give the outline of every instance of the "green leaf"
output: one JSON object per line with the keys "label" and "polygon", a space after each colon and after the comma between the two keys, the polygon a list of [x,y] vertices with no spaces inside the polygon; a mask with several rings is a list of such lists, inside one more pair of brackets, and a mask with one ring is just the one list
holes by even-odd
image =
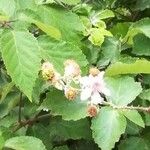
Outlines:
{"label": "green leaf", "polygon": [[150,89],[145,89],[147,90],[143,90],[141,94],[139,96],[140,98],[146,100],[150,101]]}
{"label": "green leaf", "polygon": [[[136,83],[132,77],[124,76],[126,77],[121,77],[107,78],[106,80],[108,89],[110,90],[111,94],[111,95],[107,97],[108,101],[112,102],[113,104],[118,105],[125,106],[132,102],[141,92],[142,91],[141,84],[137,82]],[[130,86],[130,90],[129,88]]]}
{"label": "green leaf", "polygon": [[65,11],[64,9],[52,7],[40,6],[37,12],[39,15],[41,19],[41,23],[42,21],[43,23],[54,27],[60,30],[62,37],[63,40],[69,41],[75,43],[79,43],[81,39],[78,33],[79,32],[83,31],[84,29],[83,25],[80,20],[78,16],[75,14],[69,11]]}
{"label": "green leaf", "polygon": [[0,0],[0,11],[4,13],[6,15],[10,17],[13,16],[14,12],[15,14],[16,5],[14,0]]}
{"label": "green leaf", "polygon": [[74,60],[80,65],[81,69],[85,70],[85,66],[86,67],[88,63],[85,56],[79,48],[80,47],[78,47],[71,43],[68,43],[64,41],[56,41],[52,39],[47,36],[43,36],[38,39],[40,47],[41,47],[42,56],[44,60],[47,60],[54,64],[54,65],[58,71],[62,73],[63,71],[64,65],[63,65],[66,60],[68,59],[72,59]]}
{"label": "green leaf", "polygon": [[147,139],[144,139],[140,137],[129,137],[128,139],[124,140],[122,140],[119,146],[118,145],[119,150],[132,150],[136,149],[141,150],[149,150],[150,149],[150,145]]}
{"label": "green leaf", "polygon": [[137,125],[129,120],[127,120],[127,125],[125,134],[134,135],[139,135],[143,128]]}
{"label": "green leaf", "polygon": [[148,0],[137,0],[136,2],[135,9],[137,10],[141,10],[142,12],[142,10],[150,8],[150,1]]}
{"label": "green leaf", "polygon": [[75,139],[73,140],[82,139],[89,139],[91,138],[90,123],[87,118],[76,121],[67,121],[60,119],[62,118],[56,117],[58,118],[54,118],[50,120],[49,131],[51,131],[50,134],[52,138],[56,137],[61,141],[65,141],[69,139]]}
{"label": "green leaf", "polygon": [[69,150],[68,146],[57,146],[59,147],[56,147],[52,150]]}
{"label": "green leaf", "polygon": [[115,16],[113,12],[113,11],[106,9],[104,10],[100,10],[102,11],[98,12],[97,17],[100,19],[105,19],[110,18]]}
{"label": "green leaf", "polygon": [[1,94],[1,101],[0,99],[1,102],[5,99],[7,95],[12,89],[14,85],[14,83],[12,82],[8,83],[2,88],[2,94],[1,92],[2,96]]}
{"label": "green leaf", "polygon": [[49,130],[48,126],[43,126],[45,125],[39,123],[34,125],[33,126],[28,128],[27,133],[28,136],[33,136],[40,139],[40,141],[41,139],[43,143],[47,149],[48,150],[52,150],[53,148],[53,146],[50,133],[51,133],[51,130]]}
{"label": "green leaf", "polygon": [[39,18],[35,17],[35,16],[34,12],[30,11],[27,11],[20,13],[18,18],[20,19],[18,20],[24,21],[35,24],[35,25],[48,35],[58,40],[60,40],[61,36],[61,34],[59,30],[53,26],[47,24],[42,22]]}
{"label": "green leaf", "polygon": [[120,48],[120,42],[114,38],[106,38],[104,42],[101,47],[100,58],[98,60],[98,64],[97,62],[98,67],[100,67],[107,66],[110,62],[112,63],[116,62],[119,58],[120,52],[121,51]]}
{"label": "green leaf", "polygon": [[123,115],[136,124],[144,128],[145,127],[144,120],[143,122],[141,115],[137,112],[139,111],[133,110],[126,110],[122,111]]}
{"label": "green leaf", "polygon": [[82,100],[77,99],[73,101],[70,101],[64,97],[64,93],[63,93],[60,91],[54,89],[54,90],[48,93],[47,96],[47,97],[44,102],[40,108],[49,108],[47,109],[51,110],[51,114],[55,115],[53,116],[61,115],[62,117],[62,119],[67,120],[73,120],[75,121],[86,117],[87,115],[87,103],[85,102],[80,101]]}
{"label": "green leaf", "polygon": [[137,34],[133,39],[133,49],[132,53],[133,53],[137,55],[139,55],[150,56],[150,38],[149,38],[142,34]]}
{"label": "green leaf", "polygon": [[[36,40],[30,33],[22,31],[8,31],[4,33],[3,32],[2,40],[1,38],[2,57],[6,66],[8,74],[10,75],[14,83],[18,86],[19,86],[20,90],[23,91],[26,96],[31,100],[32,100],[32,92],[35,82],[36,79],[38,75],[38,72],[40,68],[40,62],[41,58],[40,57],[40,53],[37,41]],[[10,42],[5,42],[8,41]]]}
{"label": "green leaf", "polygon": [[140,60],[138,60],[132,63],[126,63],[118,62],[111,65],[106,69],[106,76],[112,76],[122,74],[140,74],[138,73],[150,74],[150,61],[149,61],[142,59]]}
{"label": "green leaf", "polygon": [[16,3],[18,10],[25,9],[33,9],[33,10],[37,9],[37,4],[36,6],[35,0],[27,0],[23,1],[21,0],[15,0],[16,2]]}
{"label": "green leaf", "polygon": [[116,110],[111,109],[111,108],[110,108],[105,107],[101,108],[100,112],[96,118],[92,119],[92,124],[91,128],[93,132],[93,136],[94,140],[99,146],[102,150],[111,150],[114,146],[117,141],[119,141],[120,136],[125,132],[126,126],[126,120],[124,116],[118,113],[118,111]]}
{"label": "green leaf", "polygon": [[82,1],[80,0],[58,0],[66,4],[71,5],[75,5],[79,3],[80,2]]}
{"label": "green leaf", "polygon": [[39,150],[46,150],[46,149],[44,145],[40,139],[34,137],[28,136],[17,136],[19,137],[14,137],[9,139],[6,141],[4,146],[8,148],[9,148],[17,150],[28,150],[33,149],[34,146],[34,149]]}
{"label": "green leaf", "polygon": [[136,22],[132,25],[131,26],[129,29],[129,30],[125,38],[125,41],[128,41],[129,44],[133,44],[133,37],[139,33],[142,33],[146,36],[150,38],[150,18],[143,18],[145,19],[141,19],[141,20]]}

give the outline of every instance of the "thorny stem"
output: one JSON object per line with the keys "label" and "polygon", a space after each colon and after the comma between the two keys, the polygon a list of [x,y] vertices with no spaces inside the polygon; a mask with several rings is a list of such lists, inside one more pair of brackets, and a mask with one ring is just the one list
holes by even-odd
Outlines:
{"label": "thorny stem", "polygon": [[132,106],[117,106],[109,102],[103,102],[103,105],[112,107],[114,109],[118,109],[125,110],[126,109],[131,110],[135,110],[139,111],[146,112],[150,113],[150,106],[148,107]]}
{"label": "thorny stem", "polygon": [[43,114],[45,115],[37,116],[28,120],[26,120],[19,122],[17,126],[13,129],[13,132],[15,132],[22,128],[23,127],[25,127],[27,125],[32,125],[33,123],[42,119],[49,118],[50,116],[50,114]]}

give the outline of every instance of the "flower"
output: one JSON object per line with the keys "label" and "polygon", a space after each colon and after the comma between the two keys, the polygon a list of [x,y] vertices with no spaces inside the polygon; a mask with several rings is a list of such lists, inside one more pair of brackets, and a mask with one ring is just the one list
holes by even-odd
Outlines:
{"label": "flower", "polygon": [[93,76],[91,73],[89,76],[82,77],[80,80],[81,90],[81,94],[80,96],[81,100],[87,100],[89,99],[91,104],[96,104],[94,105],[101,104],[104,100],[100,94],[103,94],[109,96],[110,94],[109,90],[106,87],[106,86],[105,82],[103,78],[105,72],[103,71],[101,72],[100,72],[96,75]]}
{"label": "flower", "polygon": [[65,69],[64,75],[66,78],[69,77],[73,78],[79,76],[81,72],[80,69],[79,65],[73,60],[68,59],[68,61],[67,59],[64,63]]}

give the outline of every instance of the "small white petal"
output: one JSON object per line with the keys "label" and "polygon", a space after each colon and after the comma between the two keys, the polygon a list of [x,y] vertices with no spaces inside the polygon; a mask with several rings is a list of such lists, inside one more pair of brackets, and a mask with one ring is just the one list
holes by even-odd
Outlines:
{"label": "small white petal", "polygon": [[89,77],[87,76],[80,78],[80,82],[81,86],[85,87],[89,85],[90,83]]}
{"label": "small white petal", "polygon": [[110,96],[111,94],[109,89],[105,87],[103,89],[102,87],[101,93],[102,93],[107,96]]}
{"label": "small white petal", "polygon": [[80,95],[80,99],[82,100],[86,100],[91,97],[92,90],[89,88],[84,88],[86,89],[82,89]]}
{"label": "small white petal", "polygon": [[91,103],[97,105],[97,104],[101,104],[104,100],[98,92],[94,92],[96,93],[92,94],[91,99]]}

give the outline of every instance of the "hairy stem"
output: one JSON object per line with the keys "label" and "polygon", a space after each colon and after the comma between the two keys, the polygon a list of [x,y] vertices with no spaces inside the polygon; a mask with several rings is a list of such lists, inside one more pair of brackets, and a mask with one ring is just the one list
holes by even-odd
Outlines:
{"label": "hairy stem", "polygon": [[124,110],[122,109],[135,110],[145,112],[146,112],[150,113],[150,106],[148,107],[134,106],[118,106],[113,104],[109,102],[103,102],[103,105],[112,107],[114,109],[120,109]]}

